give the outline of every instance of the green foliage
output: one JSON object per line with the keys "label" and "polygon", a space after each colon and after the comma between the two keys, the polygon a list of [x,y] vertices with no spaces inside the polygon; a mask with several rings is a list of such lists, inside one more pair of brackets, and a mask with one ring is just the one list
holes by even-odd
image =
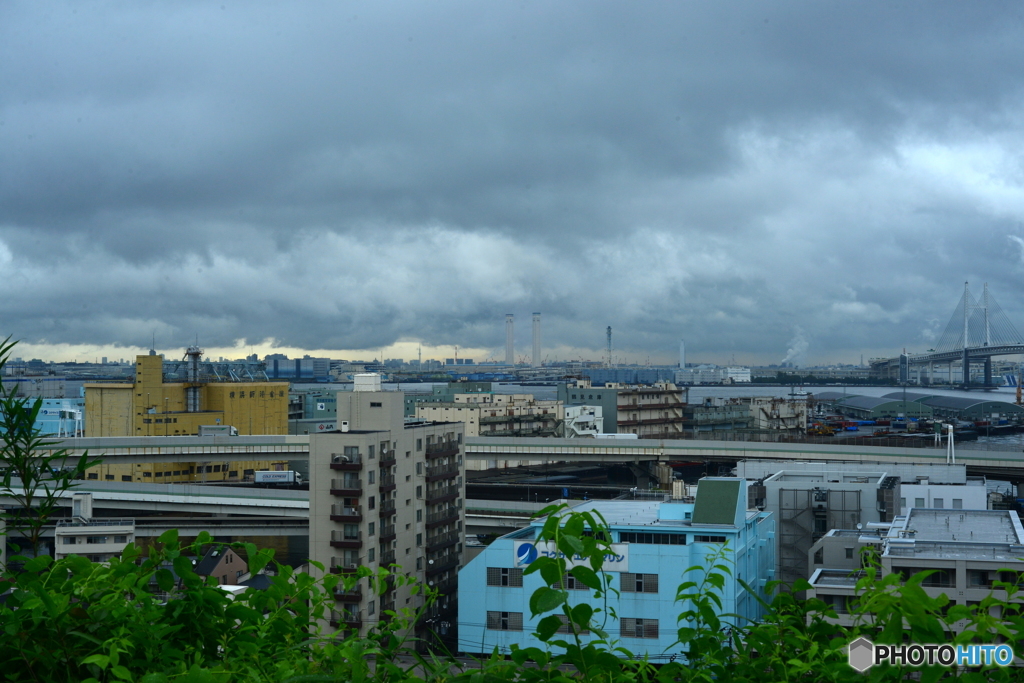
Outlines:
{"label": "green foliage", "polygon": [[18,510],[5,516],[6,533],[16,532],[26,538],[34,553],[38,550],[43,529],[67,492],[75,486],[76,480],[84,479],[86,470],[101,461],[84,454],[73,461],[66,449],[51,449],[57,442],[45,438],[35,424],[43,403],[41,398],[33,401],[13,395],[15,391],[6,387],[2,383],[3,370],[16,343],[7,338],[0,343],[0,494],[14,501]]}
{"label": "green foliage", "polygon": [[[24,558],[20,569],[2,574],[12,588],[0,610],[0,661],[5,679],[16,682],[127,681],[146,683],[312,682],[316,681],[482,683],[512,680],[523,682],[668,683],[699,681],[784,681],[875,682],[907,679],[979,682],[1020,680],[1018,669],[949,670],[940,668],[876,667],[861,675],[847,665],[845,645],[861,634],[878,643],[945,642],[956,625],[955,643],[994,643],[999,637],[1019,650],[1023,623],[1018,585],[998,582],[992,595],[977,606],[950,606],[948,597],[930,597],[922,587],[926,572],[903,581],[896,575],[883,576],[876,559],[869,558],[849,612],[856,625],[842,628],[832,607],[821,601],[797,599],[794,592],[772,590],[770,603],[748,590],[765,607],[766,617],[750,625],[723,611],[725,589],[732,576],[725,547],[709,555],[704,563],[684,569],[675,596],[680,612],[674,651],[686,651],[686,659],[660,664],[633,655],[614,638],[616,617],[607,600],[615,592],[601,566],[611,548],[603,518],[593,512],[574,513],[551,507],[536,542],[555,546],[557,555],[539,557],[523,574],[538,574],[545,584],[534,593],[529,608],[538,619],[536,632],[505,656],[496,653],[481,660],[455,659],[447,653],[419,654],[416,640],[404,636],[423,612],[404,608],[385,612],[366,634],[330,633],[326,625],[336,591],[352,589],[359,579],[367,579],[374,593],[382,594],[392,582],[426,593],[428,605],[435,595],[400,573],[362,568],[354,575],[327,575],[319,579],[274,563],[271,551],[240,543],[232,547],[247,554],[252,567],[272,566],[277,570],[268,591],[249,590],[233,597],[194,573],[191,557],[214,540],[204,532],[191,547],[181,547],[176,532],[168,531],[147,555],[133,545],[106,565],[75,556],[54,562],[50,557]],[[592,591],[566,591],[568,574]],[[805,581],[791,587],[798,592],[810,588]]]}

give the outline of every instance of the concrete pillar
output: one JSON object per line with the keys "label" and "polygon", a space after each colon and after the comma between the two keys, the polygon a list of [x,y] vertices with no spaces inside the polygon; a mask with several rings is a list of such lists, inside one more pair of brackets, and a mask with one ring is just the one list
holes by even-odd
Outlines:
{"label": "concrete pillar", "polygon": [[987,387],[991,386],[992,382],[992,360],[991,356],[986,356],[984,363],[984,385]]}

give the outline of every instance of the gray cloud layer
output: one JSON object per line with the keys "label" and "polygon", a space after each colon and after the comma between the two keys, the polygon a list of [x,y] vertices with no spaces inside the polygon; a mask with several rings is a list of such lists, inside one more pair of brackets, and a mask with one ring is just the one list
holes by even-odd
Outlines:
{"label": "gray cloud layer", "polygon": [[1010,318],[1023,328],[1024,213],[1022,8],[1016,3],[439,3],[11,3],[0,6],[0,328],[27,341],[145,345],[155,329],[169,348],[199,338],[210,347],[268,338],[302,348],[378,348],[401,338],[495,349],[504,344],[503,313],[545,312],[545,344],[600,349],[605,324],[615,327],[617,347],[671,358],[682,335],[693,357],[782,360],[799,334],[814,359],[927,347],[951,315],[964,280],[987,281]]}

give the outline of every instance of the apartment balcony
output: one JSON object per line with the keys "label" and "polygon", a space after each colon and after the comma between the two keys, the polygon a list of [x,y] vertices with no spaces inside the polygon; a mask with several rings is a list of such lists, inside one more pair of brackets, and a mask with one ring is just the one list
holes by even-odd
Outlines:
{"label": "apartment balcony", "polygon": [[432,558],[428,556],[425,573],[429,577],[458,567],[461,558],[460,553],[452,552],[443,553]]}
{"label": "apartment balcony", "polygon": [[432,505],[452,501],[458,498],[460,494],[460,486],[451,485],[426,490],[425,500],[428,505]]}
{"label": "apartment balcony", "polygon": [[396,554],[395,550],[385,550],[380,553],[380,565],[387,566],[395,563],[396,559]]}
{"label": "apartment balcony", "polygon": [[381,525],[380,529],[379,540],[381,544],[394,540],[396,537],[396,526],[393,524],[389,525]]}
{"label": "apartment balcony", "polygon": [[379,489],[381,493],[389,492],[395,490],[396,486],[396,479],[394,475],[381,475],[379,482]]}
{"label": "apartment balcony", "polygon": [[671,416],[669,417],[657,417],[637,419],[619,419],[616,423],[620,426],[638,426],[645,425],[668,424],[676,423],[682,426],[684,419],[680,416]]}
{"label": "apartment balcony", "polygon": [[352,610],[331,610],[330,617],[330,623],[332,627],[358,630],[361,626],[362,622],[362,613],[357,609]]}
{"label": "apartment balcony", "polygon": [[453,576],[436,581],[432,587],[437,590],[441,595],[448,595],[455,594],[458,589],[458,582],[457,575]]}
{"label": "apartment balcony", "polygon": [[427,552],[434,552],[456,544],[461,540],[461,532],[456,532],[441,533],[433,536],[428,536],[426,540],[426,548]]}
{"label": "apartment balcony", "polygon": [[426,528],[429,529],[448,523],[453,523],[459,520],[460,514],[460,510],[454,507],[450,507],[441,511],[428,513],[426,517]]}
{"label": "apartment balcony", "polygon": [[383,518],[389,516],[396,514],[396,503],[394,499],[385,500],[380,502],[379,511],[379,517]]}
{"label": "apartment balcony", "polygon": [[425,472],[427,482],[432,482],[444,479],[456,478],[461,470],[458,464],[450,464],[427,466]]}
{"label": "apartment balcony", "polygon": [[351,555],[347,554],[341,557],[331,557],[330,572],[336,574],[354,574],[363,563],[363,558],[354,554]]}
{"label": "apartment balcony", "polygon": [[353,549],[358,549],[362,548],[362,535],[360,531],[353,534],[347,534],[342,531],[332,530],[330,544],[334,548]]}
{"label": "apartment balcony", "polygon": [[396,610],[396,603],[394,599],[388,600],[384,600],[382,599],[380,603],[380,608],[381,614],[388,611],[395,612]]}
{"label": "apartment balcony", "polygon": [[361,497],[363,492],[362,485],[362,480],[358,478],[346,478],[342,479],[331,479],[330,490],[331,495],[341,497],[353,497],[351,498]]}
{"label": "apartment balcony", "polygon": [[359,506],[345,506],[338,504],[332,504],[331,507],[330,519],[335,522],[350,523],[358,523],[362,521],[362,508]]}
{"label": "apartment balcony", "polygon": [[363,468],[363,463],[362,456],[358,454],[351,455],[337,454],[332,454],[331,459],[330,468],[334,470],[349,471],[361,471]]}
{"label": "apartment balcony", "polygon": [[397,461],[396,451],[392,449],[388,451],[381,451],[379,461],[379,467],[383,468],[395,465]]}
{"label": "apartment balcony", "polygon": [[362,589],[358,585],[350,590],[336,589],[333,595],[335,600],[348,603],[360,602],[363,596]]}
{"label": "apartment balcony", "polygon": [[449,457],[454,457],[458,455],[460,444],[454,440],[450,440],[426,445],[426,459],[430,460],[448,456]]}

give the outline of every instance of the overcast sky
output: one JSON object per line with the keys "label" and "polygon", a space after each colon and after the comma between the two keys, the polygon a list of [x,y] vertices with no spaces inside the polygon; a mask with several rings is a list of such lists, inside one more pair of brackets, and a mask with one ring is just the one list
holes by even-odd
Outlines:
{"label": "overcast sky", "polygon": [[530,313],[542,311],[544,352],[551,360],[600,356],[610,324],[617,358],[676,363],[679,338],[686,338],[689,361],[764,363],[845,361],[931,347],[953,313],[967,280],[978,297],[984,282],[1018,329],[1024,327],[1024,6],[1017,2],[254,2],[0,3],[0,334],[23,340],[17,355],[58,359],[129,356],[151,345],[175,358],[194,340],[217,356],[272,351],[351,357],[424,356],[504,357],[504,314],[517,314],[517,355],[530,353]]}

